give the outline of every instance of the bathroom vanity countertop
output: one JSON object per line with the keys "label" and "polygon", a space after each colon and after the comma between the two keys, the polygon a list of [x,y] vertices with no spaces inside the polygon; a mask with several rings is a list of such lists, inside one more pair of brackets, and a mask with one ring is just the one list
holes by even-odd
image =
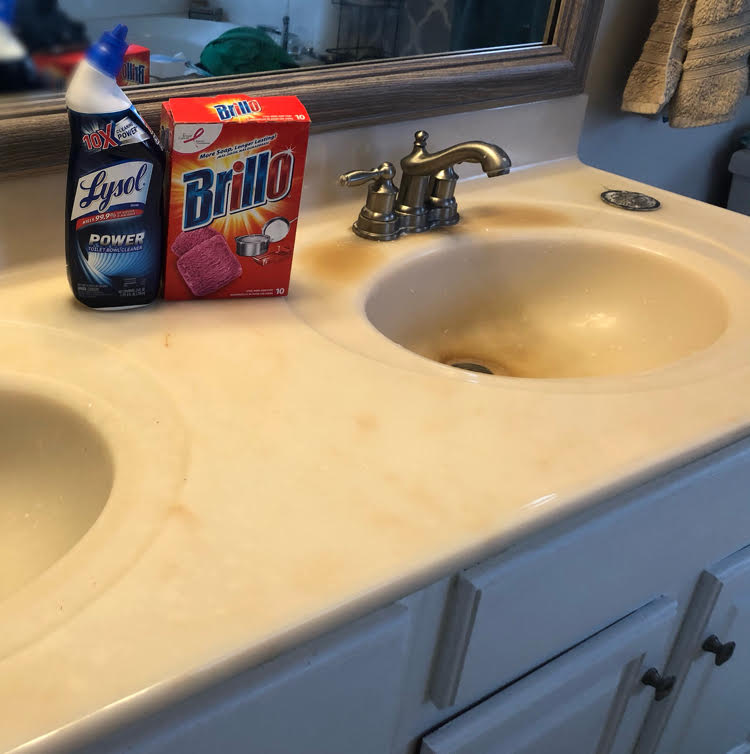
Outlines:
{"label": "bathroom vanity countertop", "polygon": [[[136,708],[203,683],[214,674],[252,665],[490,555],[526,535],[747,434],[750,427],[750,330],[724,339],[685,364],[630,381],[623,379],[552,382],[473,377],[404,352],[371,329],[361,350],[354,341],[363,330],[355,312],[327,322],[347,300],[356,301],[367,280],[399,256],[429,249],[436,238],[456,240],[502,227],[513,233],[596,228],[667,241],[677,225],[701,249],[721,249],[746,281],[750,276],[750,257],[742,257],[750,225],[748,218],[653,189],[664,209],[638,215],[606,207],[597,196],[608,187],[631,188],[639,184],[591,169],[573,159],[519,171],[492,183],[476,179],[458,187],[463,223],[450,230],[379,245],[355,238],[347,228],[359,208],[359,196],[327,213],[302,214],[289,299],[159,303],[147,309],[116,313],[90,312],[72,301],[61,261],[62,237],[54,259],[9,266],[0,277],[1,352],[19,353],[36,340],[29,332],[75,337],[81,347],[47,363],[47,378],[75,385],[76,373],[88,358],[113,358],[118,370],[134,370],[159,389],[150,416],[170,422],[175,440],[152,458],[171,469],[169,499],[155,507],[153,530],[116,570],[100,581],[92,569],[83,580],[72,569],[117,554],[120,540],[110,537],[105,515],[47,574],[0,603],[0,750],[5,751],[66,726],[105,726]],[[65,581],[73,608],[54,590]],[[132,431],[118,441],[140,443],[139,433]],[[582,206],[589,217],[584,228],[579,219]]]}

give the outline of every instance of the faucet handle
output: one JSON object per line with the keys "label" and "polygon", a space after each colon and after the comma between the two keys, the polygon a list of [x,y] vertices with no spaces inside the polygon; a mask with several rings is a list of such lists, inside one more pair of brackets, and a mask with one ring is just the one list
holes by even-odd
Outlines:
{"label": "faucet handle", "polygon": [[389,162],[383,162],[377,167],[370,170],[357,170],[342,174],[339,178],[339,185],[346,187],[352,187],[361,185],[371,181],[378,181],[381,183],[392,181],[395,176],[395,168],[393,164]]}
{"label": "faucet handle", "polygon": [[392,240],[398,237],[399,233],[398,221],[394,211],[397,189],[393,183],[395,168],[391,162],[383,162],[377,167],[370,170],[363,170],[353,171],[343,174],[339,178],[339,185],[344,186],[358,186],[369,182],[366,204],[362,208],[358,218],[353,227],[354,232],[362,237],[374,240]]}

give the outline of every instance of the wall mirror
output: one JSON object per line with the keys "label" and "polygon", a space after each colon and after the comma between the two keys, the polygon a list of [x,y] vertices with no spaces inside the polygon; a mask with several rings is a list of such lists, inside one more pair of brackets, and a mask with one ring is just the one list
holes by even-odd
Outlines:
{"label": "wall mirror", "polygon": [[120,21],[129,27],[128,40],[133,46],[122,72],[128,95],[151,124],[158,122],[160,103],[169,97],[207,95],[221,92],[251,91],[257,94],[297,94],[309,109],[315,128],[322,129],[522,102],[580,92],[603,0],[246,0],[130,0],[126,12],[117,0],[15,0],[13,31],[28,51],[35,71],[30,83],[0,95],[0,148],[4,157],[0,173],[7,174],[65,163],[67,149],[67,123],[62,92],[67,75],[90,41]]}

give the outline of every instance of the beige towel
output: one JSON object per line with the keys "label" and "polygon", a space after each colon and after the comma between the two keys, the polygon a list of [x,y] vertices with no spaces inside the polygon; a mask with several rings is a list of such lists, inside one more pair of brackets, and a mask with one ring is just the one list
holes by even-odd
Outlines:
{"label": "beige towel", "polygon": [[680,82],[670,107],[670,125],[680,128],[710,125],[731,120],[734,116],[741,99],[747,91],[748,79],[748,55],[750,51],[750,0],[696,0],[693,16],[693,31],[691,36]]}
{"label": "beige towel", "polygon": [[659,0],[657,17],[652,26],[641,55],[631,73],[624,91],[622,110],[644,114],[656,114],[668,103],[674,93],[680,79],[692,13],[696,0]]}

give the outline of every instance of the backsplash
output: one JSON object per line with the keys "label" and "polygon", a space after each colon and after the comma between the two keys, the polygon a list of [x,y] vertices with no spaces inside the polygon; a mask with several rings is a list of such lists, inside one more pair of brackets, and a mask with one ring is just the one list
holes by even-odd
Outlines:
{"label": "backsplash", "polygon": [[[427,149],[434,151],[467,139],[495,142],[509,153],[514,171],[532,164],[575,156],[587,102],[585,94],[558,99],[494,109],[421,118],[409,121],[313,134],[310,138],[302,197],[302,216],[306,212],[364,201],[365,189],[345,189],[338,185],[337,178],[343,172],[354,169],[371,168],[386,160],[395,164],[411,150],[415,130],[426,129],[430,135]],[[65,169],[58,169],[47,174],[1,180],[0,188],[0,269],[50,258],[59,258],[62,265],[65,185]],[[463,164],[457,168],[463,179],[482,174],[478,165]],[[40,218],[37,207],[45,207],[44,214]],[[348,215],[341,220],[348,224],[352,219]]]}
{"label": "backsplash", "polygon": [[[397,168],[396,184],[399,179],[399,161],[411,150],[415,131],[424,130],[429,132],[428,151],[436,151],[461,141],[480,140],[495,143],[508,152],[515,170],[532,164],[565,158],[576,154],[587,102],[585,94],[514,106],[440,116],[425,117],[407,121],[320,133],[311,136],[302,201],[303,209],[325,207],[360,196],[364,198],[364,190],[342,189],[337,184],[338,175],[347,170],[372,168],[384,161],[391,161]],[[483,175],[479,165],[465,163],[457,166],[457,171],[462,179]]]}

